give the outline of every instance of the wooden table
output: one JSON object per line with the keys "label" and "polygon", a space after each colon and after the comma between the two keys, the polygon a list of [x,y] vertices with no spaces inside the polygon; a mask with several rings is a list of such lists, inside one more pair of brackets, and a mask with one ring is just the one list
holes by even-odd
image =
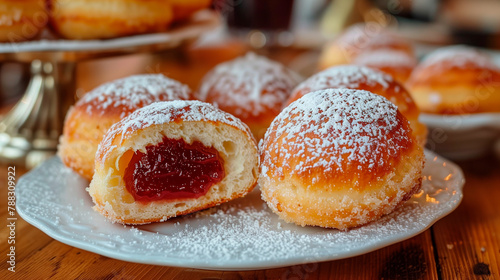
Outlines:
{"label": "wooden table", "polygon": [[[467,181],[464,190],[464,200],[453,213],[439,221],[427,231],[413,238],[365,255],[337,261],[299,265],[268,270],[237,272],[207,271],[203,270],[136,264],[112,259],[65,245],[49,237],[17,216],[16,231],[16,273],[7,270],[6,255],[10,246],[7,242],[9,228],[5,226],[0,227],[0,246],[4,262],[1,262],[0,279],[500,279],[500,200],[500,163],[492,158],[485,158],[459,164],[464,170]],[[8,166],[0,166],[0,219],[6,223],[8,217],[7,198]],[[171,65],[152,69],[156,72],[170,72],[171,67],[177,68]],[[16,167],[16,180],[27,171]],[[82,78],[84,84],[93,84]]]}

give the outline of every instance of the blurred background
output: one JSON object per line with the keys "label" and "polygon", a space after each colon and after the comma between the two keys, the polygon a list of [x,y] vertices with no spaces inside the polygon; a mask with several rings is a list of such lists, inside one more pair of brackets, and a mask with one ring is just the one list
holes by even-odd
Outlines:
{"label": "blurred background", "polygon": [[[193,40],[187,40],[175,48],[167,48],[160,51],[139,52],[111,56],[103,55],[98,58],[77,60],[74,66],[74,74],[71,78],[71,91],[62,93],[73,102],[90,90],[105,82],[139,73],[162,73],[190,86],[193,90],[197,89],[204,75],[217,64],[237,57],[251,51],[264,55],[281,62],[306,78],[321,69],[318,64],[329,43],[348,27],[358,23],[367,23],[365,33],[370,32],[369,28],[382,28],[390,31],[413,46],[418,60],[430,50],[443,46],[455,44],[471,45],[495,52],[500,49],[500,1],[496,0],[233,0],[212,0],[208,8],[219,20],[220,24]],[[22,97],[31,79],[30,64],[17,62],[4,59],[0,61],[0,115],[5,115]],[[173,29],[190,23],[189,19],[174,23]],[[56,138],[52,137],[50,149],[54,150]],[[63,116],[59,116],[59,123],[63,122]]]}
{"label": "blurred background", "polygon": [[[132,55],[79,63],[77,67],[78,78],[77,85],[77,92],[82,93],[105,81],[135,73],[162,72],[171,76],[196,88],[201,76],[217,63],[234,58],[252,48],[261,53],[272,52],[279,53],[278,49],[287,48],[288,52],[275,57],[296,68],[309,58],[310,68],[313,64],[314,54],[304,56],[298,61],[293,60],[299,53],[312,52],[320,52],[324,42],[334,37],[347,27],[355,23],[372,21],[394,28],[399,35],[422,45],[433,45],[464,44],[493,49],[500,49],[500,1],[496,0],[309,0],[213,0],[211,6],[223,19],[224,25],[205,35],[197,41],[178,49],[174,53],[170,50],[165,53]],[[29,79],[29,65],[12,62],[0,62],[0,106],[16,103],[22,95]],[[189,68],[189,63],[195,63],[200,66],[196,74],[187,76],[180,70]],[[89,74],[87,69],[98,69]],[[122,64],[128,65],[123,69]]]}
{"label": "blurred background", "polygon": [[[91,76],[84,74],[85,78],[91,80],[79,83],[87,86],[77,87],[79,92],[84,92],[104,81],[135,73],[154,72],[165,72],[195,88],[199,80],[196,76],[187,78],[181,72],[171,73],[168,67],[174,64],[187,65],[192,62],[200,65],[199,75],[201,76],[216,63],[234,58],[250,49],[256,49],[261,52],[272,51],[276,48],[294,49],[296,53],[307,51],[320,51],[323,43],[354,23],[373,21],[396,28],[398,34],[419,43],[432,45],[465,44],[494,49],[500,49],[500,1],[495,0],[311,0],[213,0],[211,8],[219,13],[225,22],[223,26],[204,36],[189,46],[182,48],[180,53],[172,54],[138,55],[140,57],[122,57],[79,63],[77,73],[90,68],[100,69]],[[0,66],[0,106],[12,104],[20,98],[29,79],[28,65],[2,62]],[[292,52],[281,59],[290,64]],[[119,67],[120,63],[130,65],[125,69]],[[121,69],[118,71],[107,71],[110,69]],[[152,58],[156,63],[151,63]]]}

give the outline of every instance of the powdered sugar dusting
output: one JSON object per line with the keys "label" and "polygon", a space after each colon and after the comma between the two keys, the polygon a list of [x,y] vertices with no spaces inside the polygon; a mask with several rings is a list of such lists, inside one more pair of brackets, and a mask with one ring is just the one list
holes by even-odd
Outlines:
{"label": "powdered sugar dusting", "polygon": [[[303,94],[316,90],[332,88],[358,88],[362,83],[374,87],[378,85],[386,89],[387,89],[394,80],[391,76],[380,71],[363,66],[355,65],[342,65],[340,66],[335,66],[315,74],[297,86],[294,90],[292,96],[299,92]],[[394,90],[398,93],[399,87]]]}
{"label": "powdered sugar dusting", "polygon": [[380,28],[373,30],[366,24],[360,23],[351,26],[344,31],[339,37],[339,41],[343,44],[347,44],[352,46],[357,44],[361,44],[365,43],[366,44],[370,43],[383,44],[384,42],[389,45],[388,39],[395,39],[385,30],[381,30]]}
{"label": "powdered sugar dusting", "polygon": [[224,103],[226,107],[233,107],[237,108],[234,113],[239,117],[246,118],[250,116],[257,116],[271,108],[280,108],[290,95],[292,89],[297,85],[300,80],[299,76],[279,63],[253,53],[249,53],[244,56],[231,61],[220,64],[207,74],[203,81],[199,91],[199,99],[216,103]]}
{"label": "powdered sugar dusting", "polygon": [[137,110],[114,125],[109,129],[98,148],[97,157],[104,161],[112,149],[116,148],[112,144],[114,140],[119,134],[122,140],[127,138],[139,129],[143,129],[150,126],[160,124],[167,123],[180,120],[185,121],[202,121],[221,122],[247,132],[250,137],[251,134],[249,128],[240,120],[231,115],[216,108],[210,104],[199,101],[193,101],[175,100],[177,101],[156,102]]}
{"label": "powdered sugar dusting", "polygon": [[456,45],[454,46],[442,47],[428,54],[420,64],[418,68],[422,68],[437,65],[443,68],[466,68],[474,66],[480,68],[493,69],[499,72],[499,69],[493,62],[492,58],[487,54],[482,52],[475,48],[469,47],[462,45]]}
{"label": "powdered sugar dusting", "polygon": [[356,64],[370,66],[384,66],[403,67],[412,68],[417,65],[417,60],[405,52],[389,49],[380,49],[372,51],[363,53],[356,57],[353,62]]}
{"label": "powdered sugar dusting", "polygon": [[151,103],[160,101],[179,100],[183,100],[190,99],[191,91],[186,85],[160,74],[146,74],[144,75],[135,75],[113,81],[102,85],[96,88],[85,95],[76,103],[77,107],[81,106],[86,108],[87,113],[103,115],[109,110],[120,107],[121,111],[123,117],[139,108]]}
{"label": "powdered sugar dusting", "polygon": [[62,164],[58,157],[44,162],[41,167],[29,173],[19,180],[16,189],[17,202],[19,214],[27,221],[45,232],[57,240],[61,240],[70,245],[113,258],[142,263],[199,268],[232,270],[257,269],[344,258],[369,252],[414,236],[451,211],[459,204],[462,196],[463,175],[455,165],[431,153],[427,153],[422,191],[396,211],[373,223],[346,231],[301,226],[285,223],[272,213],[261,199],[258,189],[243,198],[191,215],[149,225],[133,227],[114,224],[92,209],[92,201],[85,189],[87,182]]}
{"label": "powdered sugar dusting", "polygon": [[374,172],[387,167],[386,158],[395,158],[412,141],[409,137],[410,130],[402,124],[401,120],[397,118],[397,107],[385,98],[367,91],[347,89],[328,89],[310,93],[294,102],[283,110],[275,119],[268,130],[262,143],[261,152],[264,177],[270,175],[264,172],[270,170],[274,176],[281,177],[286,169],[288,173],[297,175],[310,174],[311,170],[321,170],[325,173],[334,173],[343,172],[346,167],[357,173]]}
{"label": "powdered sugar dusting", "polygon": [[23,16],[23,11],[20,9],[13,9],[7,13],[3,14],[0,15],[0,25],[3,26],[11,26],[18,23],[23,19],[27,21],[30,20]]}
{"label": "powdered sugar dusting", "polygon": [[411,50],[411,46],[404,41],[397,37],[387,29],[382,29],[381,25],[370,23],[361,23],[350,26],[333,42],[340,45],[344,50],[352,52],[355,54],[361,53],[365,50],[370,49],[386,48],[392,46],[393,48]]}

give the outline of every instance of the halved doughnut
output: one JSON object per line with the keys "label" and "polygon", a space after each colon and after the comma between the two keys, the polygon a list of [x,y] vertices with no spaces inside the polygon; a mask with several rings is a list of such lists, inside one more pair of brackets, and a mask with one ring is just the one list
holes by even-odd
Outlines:
{"label": "halved doughnut", "polygon": [[111,127],[101,143],[97,152],[95,162],[95,173],[89,188],[89,192],[95,204],[95,209],[113,221],[126,224],[142,224],[166,220],[170,218],[204,209],[245,195],[253,189],[256,184],[259,165],[258,153],[256,143],[248,127],[237,118],[214,107],[210,104],[198,101],[172,101],[154,103],[136,111]]}

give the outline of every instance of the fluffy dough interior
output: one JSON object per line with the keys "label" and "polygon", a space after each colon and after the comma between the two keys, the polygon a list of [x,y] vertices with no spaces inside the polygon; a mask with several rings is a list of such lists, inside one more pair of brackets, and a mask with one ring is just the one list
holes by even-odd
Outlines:
{"label": "fluffy dough interior", "polygon": [[[258,170],[258,156],[255,143],[242,131],[224,123],[188,122],[184,121],[152,126],[134,134],[113,151],[101,167],[96,161],[96,172],[90,185],[89,192],[94,199],[96,209],[114,221],[123,223],[140,224],[156,221],[163,221],[169,218],[207,208],[246,194],[255,187]],[[208,147],[213,147],[218,150],[220,155],[224,161],[224,166],[226,175],[221,182],[212,186],[205,195],[196,199],[185,199],[173,201],[155,201],[148,203],[135,202],[131,194],[126,190],[123,178],[123,173],[132,155],[130,151],[137,151],[146,152],[145,146],[154,145],[162,142],[164,136],[173,139],[183,138],[186,143],[190,144],[194,141],[198,141]]]}

